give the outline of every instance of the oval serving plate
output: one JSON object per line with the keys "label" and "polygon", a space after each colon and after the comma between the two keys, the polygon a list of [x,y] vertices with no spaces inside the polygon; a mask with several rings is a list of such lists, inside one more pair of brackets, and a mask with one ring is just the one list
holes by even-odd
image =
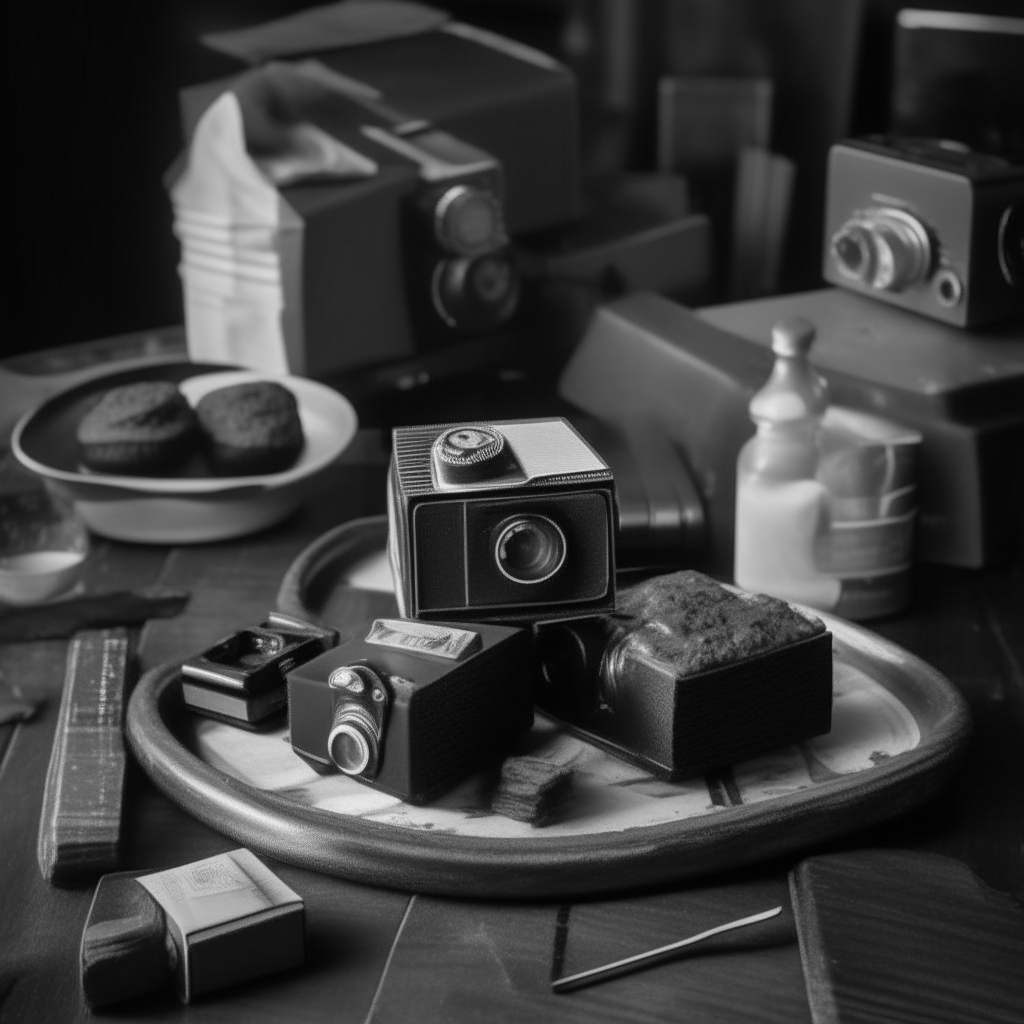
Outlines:
{"label": "oval serving plate", "polygon": [[[529,739],[531,753],[577,769],[576,804],[561,822],[539,829],[489,813],[486,781],[473,778],[427,807],[413,807],[340,775],[319,776],[292,752],[284,730],[252,734],[187,713],[181,703],[177,664],[151,670],[136,688],[128,710],[127,733],[136,756],[157,786],[199,820],[270,857],[359,882],[438,895],[495,898],[574,897],[683,880],[789,853],[898,815],[935,794],[950,776],[970,730],[964,699],[942,675],[906,651],[836,617],[820,615],[834,635],[835,672],[833,730],[829,735],[760,757],[718,774],[666,784],[566,733],[539,715]],[[297,558],[282,585],[278,603],[284,611],[308,615],[328,607],[330,621],[345,627],[375,615],[394,614],[393,594],[347,585],[346,578],[375,578],[387,529],[384,516],[350,522],[324,535]]]}
{"label": "oval serving plate", "polygon": [[[346,398],[324,385],[299,377],[271,375],[217,365],[178,361],[123,368],[64,390],[24,416],[13,431],[11,447],[18,460],[72,500],[90,529],[102,536],[134,542],[183,544],[222,540],[255,532],[282,520],[302,503],[314,478],[343,452],[357,429],[356,413]],[[176,473],[160,476],[135,476],[93,472],[79,465],[76,438],[77,423],[104,391],[116,386],[146,380],[174,381],[193,405],[209,390],[238,383],[269,379],[280,383],[294,393],[307,442],[295,465],[278,473],[230,477],[215,475],[200,454],[193,455]]]}

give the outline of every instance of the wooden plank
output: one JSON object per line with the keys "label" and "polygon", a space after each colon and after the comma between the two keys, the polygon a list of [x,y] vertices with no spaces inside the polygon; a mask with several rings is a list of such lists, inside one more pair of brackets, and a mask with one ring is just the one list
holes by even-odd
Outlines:
{"label": "wooden plank", "polygon": [[114,870],[119,864],[125,761],[123,730],[129,640],[123,628],[78,633],[69,646],[66,676],[51,757],[47,773],[39,829],[37,853],[41,874],[49,881],[60,884]]}
{"label": "wooden plank", "polygon": [[1014,1024],[1024,1004],[1024,910],[1003,894],[987,888],[964,864],[947,857],[903,851],[858,851],[808,859],[791,874],[791,890],[814,1024],[943,1024],[949,1020],[965,1024]]}

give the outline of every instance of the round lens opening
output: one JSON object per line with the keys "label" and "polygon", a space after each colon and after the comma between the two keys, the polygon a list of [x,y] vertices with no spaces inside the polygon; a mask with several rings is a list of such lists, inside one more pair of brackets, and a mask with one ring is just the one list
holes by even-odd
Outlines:
{"label": "round lens opening", "polygon": [[544,516],[522,516],[506,522],[501,525],[495,548],[495,557],[499,570],[509,579],[518,583],[537,583],[549,579],[558,572],[565,560],[566,548],[564,534],[554,522]]}
{"label": "round lens opening", "polygon": [[364,771],[369,763],[370,755],[370,747],[366,737],[358,727],[350,723],[341,723],[333,730],[329,739],[329,752],[333,761],[343,773],[355,775]]}
{"label": "round lens opening", "polygon": [[848,234],[843,234],[835,241],[835,251],[837,258],[846,270],[852,274],[857,274],[862,271],[866,255],[863,244],[857,239]]}

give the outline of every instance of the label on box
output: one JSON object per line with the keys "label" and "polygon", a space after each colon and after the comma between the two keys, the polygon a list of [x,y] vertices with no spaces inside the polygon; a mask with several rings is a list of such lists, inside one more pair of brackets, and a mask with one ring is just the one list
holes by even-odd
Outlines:
{"label": "label on box", "polygon": [[365,639],[370,644],[419,653],[423,653],[452,660],[458,660],[466,654],[476,652],[482,645],[480,635],[473,631],[412,620],[396,619],[376,619]]}
{"label": "label on box", "polygon": [[137,881],[151,894],[186,937],[201,930],[256,914],[282,904],[300,901],[300,897],[278,879],[249,851],[241,849],[158,873],[139,877]]}

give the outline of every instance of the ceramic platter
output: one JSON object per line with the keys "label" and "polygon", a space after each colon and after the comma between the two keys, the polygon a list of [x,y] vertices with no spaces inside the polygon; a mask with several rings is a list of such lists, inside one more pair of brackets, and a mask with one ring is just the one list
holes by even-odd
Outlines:
{"label": "ceramic platter", "polygon": [[[836,617],[821,615],[834,636],[834,723],[830,734],[735,765],[723,772],[667,784],[564,732],[539,714],[526,744],[532,754],[577,770],[573,801],[561,821],[540,829],[490,813],[487,780],[473,777],[430,806],[413,807],[341,775],[318,776],[291,749],[285,729],[254,734],[192,715],[182,705],[176,664],[150,671],[135,690],[128,713],[128,734],[136,755],[154,782],[182,806],[214,828],[273,858],[365,883],[440,895],[499,898],[573,897],[683,880],[795,851],[895,816],[930,797],[947,781],[970,730],[964,700],[942,675],[904,650]],[[317,540],[295,562],[283,582],[278,605],[292,614],[318,615],[345,630],[373,616],[396,614],[383,555],[387,521],[379,517],[348,523]]]}
{"label": "ceramic platter", "polygon": [[[222,540],[255,532],[282,520],[300,505],[317,475],[340,455],[357,431],[357,415],[346,398],[322,384],[294,376],[274,376],[246,370],[184,361],[168,361],[115,371],[74,386],[50,398],[20,420],[12,436],[12,450],[21,463],[47,480],[50,486],[73,501],[77,512],[94,533],[115,539],[142,543],[183,544]],[[232,477],[216,476],[198,454],[172,475],[147,477],[91,472],[78,463],[76,432],[79,420],[104,392],[116,386],[147,380],[174,381],[193,405],[210,390],[243,382],[271,379],[293,391],[307,442],[297,462],[284,472]]]}

